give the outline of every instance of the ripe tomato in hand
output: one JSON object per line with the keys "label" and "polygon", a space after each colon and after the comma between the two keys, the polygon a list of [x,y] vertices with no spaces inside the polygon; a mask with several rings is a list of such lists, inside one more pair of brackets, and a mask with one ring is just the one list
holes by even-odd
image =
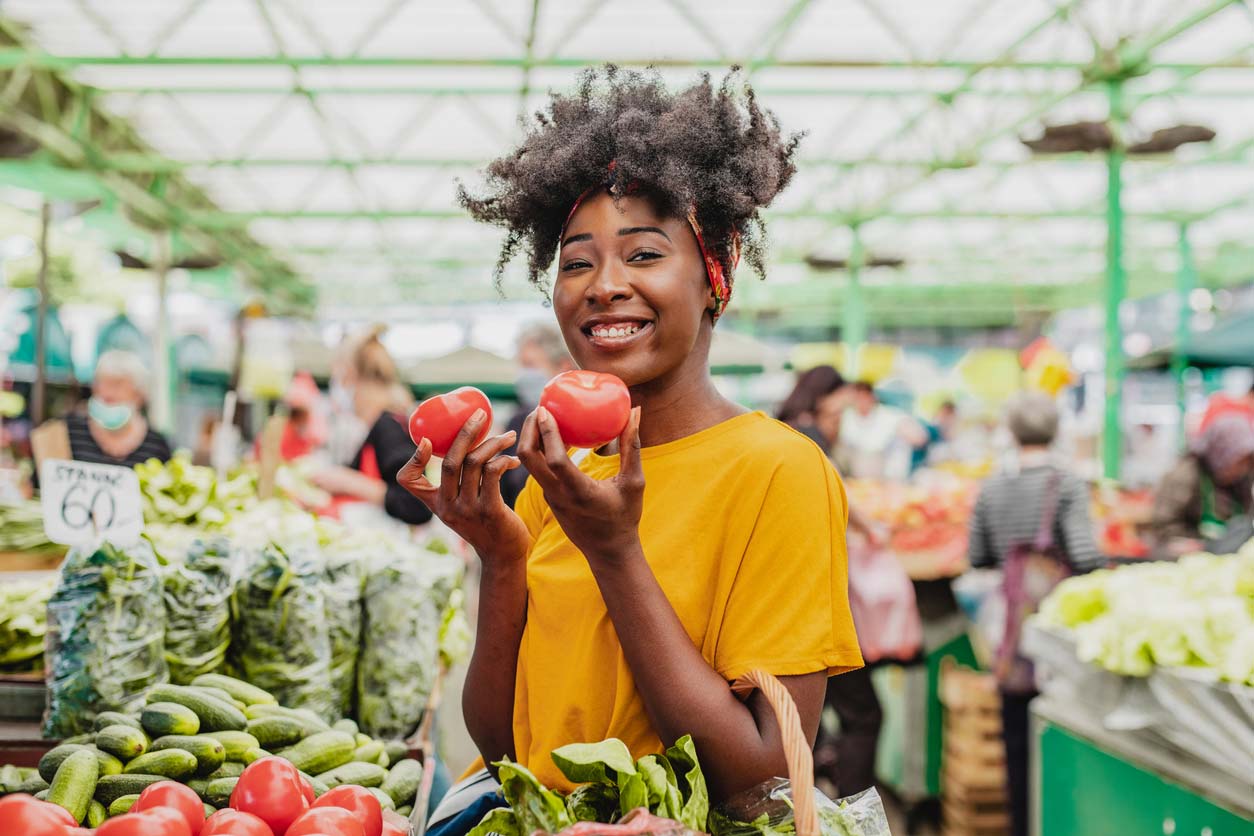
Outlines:
{"label": "ripe tomato in hand", "polygon": [[67,810],[57,805],[39,800],[28,794],[18,794],[0,798],[0,833],[24,834],[22,836],[60,836],[67,827],[76,827],[78,823]]}
{"label": "ripe tomato in hand", "polygon": [[491,428],[492,410],[487,396],[475,387],[461,387],[451,392],[428,399],[419,404],[409,418],[409,430],[411,438],[417,446],[426,437],[431,443],[433,456],[442,458],[446,456],[457,434],[478,409],[483,409],[487,415],[473,446],[480,444],[487,436]]}
{"label": "ripe tomato in hand", "polygon": [[96,836],[190,836],[190,829],[181,812],[171,808],[155,807],[138,813],[128,813],[105,821],[96,831]]}
{"label": "ripe tomato in hand", "polygon": [[363,827],[351,811],[337,807],[316,807],[310,809],[300,816],[288,829],[287,836],[315,836],[320,833],[329,836],[363,836]]}
{"label": "ripe tomato in hand", "polygon": [[271,829],[266,823],[252,814],[228,808],[220,810],[212,815],[205,821],[200,836],[273,836]]}
{"label": "ripe tomato in hand", "polygon": [[302,774],[299,775],[303,794],[308,805],[313,806],[316,797],[316,793],[310,780]]}
{"label": "ripe tomato in hand", "polygon": [[557,375],[543,389],[539,402],[554,418],[564,443],[572,447],[597,448],[618,438],[628,423],[631,410],[631,396],[624,383],[614,375],[583,370],[572,370]]}
{"label": "ripe tomato in hand", "polygon": [[380,836],[383,824],[383,815],[380,802],[370,791],[363,787],[351,785],[341,785],[331,789],[316,800],[312,805],[311,809],[326,807],[342,808],[350,812],[362,826],[363,836]]}
{"label": "ripe tomato in hand", "polygon": [[129,812],[137,813],[156,808],[167,808],[176,810],[181,814],[187,823],[192,836],[198,836],[204,823],[204,807],[198,795],[187,786],[174,781],[161,781],[145,788],[131,808]]}
{"label": "ripe tomato in hand", "polygon": [[246,766],[230,797],[230,808],[253,814],[267,824],[276,836],[284,836],[288,828],[308,807],[299,773],[289,761],[278,757],[264,757]]}

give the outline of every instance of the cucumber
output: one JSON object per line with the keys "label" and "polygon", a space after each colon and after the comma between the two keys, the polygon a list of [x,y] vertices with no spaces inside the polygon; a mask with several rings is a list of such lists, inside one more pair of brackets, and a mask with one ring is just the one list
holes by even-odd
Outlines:
{"label": "cucumber", "polygon": [[385,750],[379,754],[378,758],[374,762],[380,766],[386,768],[390,768],[392,761]]}
{"label": "cucumber", "polygon": [[38,766],[38,773],[46,785],[51,783],[61,764],[71,755],[79,751],[85,751],[89,748],[82,744],[67,744],[63,743],[46,752],[40,759]]}
{"label": "cucumber", "polygon": [[314,774],[326,772],[351,761],[356,748],[355,737],[345,732],[327,731],[318,733],[304,739],[300,742],[277,753],[294,764],[298,770]]}
{"label": "cucumber", "polygon": [[45,789],[35,794],[35,799],[42,801],[46,801],[49,793],[49,789],[45,787]]}
{"label": "cucumber", "polygon": [[107,727],[113,725],[127,725],[137,729],[142,729],[141,723],[137,717],[113,711],[107,711],[97,714],[94,724],[94,730],[98,732]]}
{"label": "cucumber", "polygon": [[84,821],[99,778],[99,764],[93,752],[84,748],[71,754],[60,765],[48,790],[47,800],[67,810],[77,823]]}
{"label": "cucumber", "polygon": [[259,747],[255,747],[244,752],[241,759],[244,764],[250,764],[259,759],[270,756],[270,752]]}
{"label": "cucumber", "polygon": [[193,779],[187,782],[187,786],[195,792],[204,803],[207,799],[207,789],[209,785],[215,779],[211,776],[210,778],[199,778]]}
{"label": "cucumber", "polygon": [[350,734],[357,735],[360,731],[357,723],[350,718],[345,718],[339,720],[332,724],[332,729],[346,732]]}
{"label": "cucumber", "polygon": [[39,774],[35,774],[28,777],[21,783],[11,788],[10,792],[15,793],[34,795],[47,790],[49,786],[48,782],[42,778]]}
{"label": "cucumber", "polygon": [[133,794],[138,795],[149,785],[162,781],[169,780],[168,776],[149,774],[136,774],[124,773],[120,775],[103,776],[99,780],[96,787],[95,798],[103,804],[109,806],[121,796]]}
{"label": "cucumber", "polygon": [[192,777],[198,769],[198,758],[190,752],[180,749],[166,749],[161,751],[150,751],[130,761],[124,769],[124,774],[161,775],[174,780],[181,781]]}
{"label": "cucumber", "polygon": [[259,704],[249,705],[245,710],[246,718],[251,719],[268,716],[283,716],[295,718],[305,723],[306,737],[319,732],[332,730],[330,726],[316,714],[311,711],[302,709],[293,709],[277,705]]}
{"label": "cucumber", "polygon": [[409,758],[409,749],[407,745],[404,741],[398,739],[385,741],[385,750],[389,758],[390,763],[395,764],[404,759]]}
{"label": "cucumber", "polygon": [[387,770],[375,764],[360,762],[351,762],[322,773],[318,774],[317,778],[329,787],[333,788],[342,784],[348,784],[366,787],[380,787],[389,774]]}
{"label": "cucumber", "polygon": [[107,811],[108,817],[114,817],[127,813],[138,799],[140,794],[134,793],[121,796],[117,798],[108,806]]}
{"label": "cucumber", "polygon": [[62,740],[60,744],[70,744],[83,745],[90,744],[94,738],[94,732],[90,732],[69,737]]}
{"label": "cucumber", "polygon": [[375,741],[370,736],[360,732],[356,732],[354,735],[357,747],[361,747],[370,744]]}
{"label": "cucumber", "polygon": [[380,756],[386,754],[383,742],[379,741],[372,741],[364,745],[359,745],[355,751],[353,760],[372,764],[376,764]]}
{"label": "cucumber", "polygon": [[202,803],[203,812],[206,819],[215,813],[217,809],[206,803]]}
{"label": "cucumber", "polygon": [[234,777],[241,777],[246,765],[241,762],[235,761],[225,761],[218,769],[208,776],[208,780],[214,780],[219,778]]}
{"label": "cucumber", "polygon": [[95,828],[100,826],[107,817],[107,810],[98,802],[93,799],[89,801],[88,810],[86,816],[86,825],[90,828]]}
{"label": "cucumber", "polygon": [[277,699],[270,693],[247,682],[224,675],[211,673],[198,676],[192,680],[192,685],[197,686],[217,688],[226,692],[234,698],[248,705],[263,704],[277,705]]}
{"label": "cucumber", "polygon": [[316,798],[320,797],[324,794],[329,791],[330,787],[318,778],[303,772],[300,772],[301,777],[308,781],[313,788]]}
{"label": "cucumber", "polygon": [[376,787],[371,787],[367,790],[379,800],[381,808],[385,810],[395,810],[395,805],[389,795]]}
{"label": "cucumber", "polygon": [[127,725],[117,724],[103,728],[96,736],[96,747],[102,751],[116,757],[122,762],[126,762],[146,752],[149,746],[149,740],[143,731]]}
{"label": "cucumber", "polygon": [[153,736],[158,737],[172,734],[193,735],[201,730],[201,721],[198,715],[190,708],[179,703],[158,701],[151,703],[144,708],[141,715],[141,722],[143,729]]}
{"label": "cucumber", "polygon": [[262,747],[268,749],[274,749],[295,744],[305,737],[305,724],[300,720],[295,718],[276,715],[249,720],[245,730],[254,736]]}
{"label": "cucumber", "polygon": [[398,814],[407,818],[412,814],[413,809],[411,805],[407,805],[405,806],[396,808],[396,811]]}
{"label": "cucumber", "polygon": [[107,752],[102,751],[97,746],[93,745],[88,747],[96,755],[100,768],[100,775],[122,774],[123,769],[123,763],[115,756]]}
{"label": "cucumber", "polygon": [[204,736],[166,735],[153,741],[149,751],[161,751],[169,749],[179,749],[191,753],[196,759],[197,765],[195,777],[206,777],[222,766],[226,758],[224,745],[218,740]]}
{"label": "cucumber", "polygon": [[242,712],[246,704],[234,698],[227,692],[221,689],[201,686],[185,686],[202,693],[208,696],[216,698],[229,705],[233,706]]}
{"label": "cucumber", "polygon": [[389,795],[396,805],[412,804],[416,796],[423,773],[422,764],[412,759],[401,759],[389,771],[387,777],[381,786],[382,790]]}
{"label": "cucumber", "polygon": [[210,782],[206,791],[206,802],[219,809],[226,807],[229,803],[231,794],[240,778],[221,778]]}
{"label": "cucumber", "polygon": [[220,741],[225,749],[226,761],[244,761],[244,754],[249,750],[258,748],[261,744],[254,736],[244,731],[221,731],[217,732],[207,732],[203,735]]}
{"label": "cucumber", "polygon": [[12,792],[11,787],[15,787],[19,785],[24,781],[24,777],[18,767],[7,764],[0,767],[0,794],[5,794]]}
{"label": "cucumber", "polygon": [[205,731],[244,730],[247,720],[244,713],[231,704],[209,694],[188,686],[167,685],[154,686],[148,693],[148,699],[153,702],[170,702],[182,705],[192,710],[199,719],[201,729]]}

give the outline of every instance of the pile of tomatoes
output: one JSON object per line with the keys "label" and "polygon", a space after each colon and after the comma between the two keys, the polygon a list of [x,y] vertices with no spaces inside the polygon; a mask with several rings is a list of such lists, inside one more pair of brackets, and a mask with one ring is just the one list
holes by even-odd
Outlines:
{"label": "pile of tomatoes", "polygon": [[287,760],[271,756],[251,763],[243,772],[230,799],[229,807],[204,818],[205,807],[193,789],[173,781],[163,781],[147,787],[127,814],[108,819],[95,830],[79,827],[69,812],[59,806],[24,795],[0,797],[0,833],[4,836],[161,836],[410,836],[409,822],[393,812],[383,810],[377,798],[361,786],[340,785],[315,799],[313,787]]}

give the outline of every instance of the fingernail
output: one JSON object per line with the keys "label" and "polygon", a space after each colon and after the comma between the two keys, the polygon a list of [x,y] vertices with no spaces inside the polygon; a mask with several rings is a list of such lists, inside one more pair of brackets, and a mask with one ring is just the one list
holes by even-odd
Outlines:
{"label": "fingernail", "polygon": [[486,416],[486,412],[482,408],[478,409],[472,414],[471,419],[472,422],[477,424],[481,422]]}
{"label": "fingernail", "polygon": [[547,422],[549,418],[549,412],[542,406],[537,408],[537,419],[543,422]]}

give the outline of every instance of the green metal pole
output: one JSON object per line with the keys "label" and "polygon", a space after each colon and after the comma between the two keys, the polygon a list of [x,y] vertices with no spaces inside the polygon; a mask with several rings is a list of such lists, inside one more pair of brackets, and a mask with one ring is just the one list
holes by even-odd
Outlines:
{"label": "green metal pole", "polygon": [[859,362],[859,352],[866,340],[867,324],[867,314],[863,287],[861,281],[861,270],[866,260],[858,225],[851,226],[851,246],[848,264],[848,291],[846,295],[842,313],[842,339],[845,345],[846,355],[846,376],[852,379],[857,379],[860,373]]}
{"label": "green metal pole", "polygon": [[1197,272],[1187,224],[1181,224],[1179,230],[1178,245],[1179,259],[1176,290],[1178,303],[1178,311],[1175,334],[1175,344],[1171,364],[1172,373],[1176,382],[1178,404],[1181,416],[1180,435],[1183,439],[1184,427],[1183,417],[1186,406],[1186,395],[1185,376],[1188,366],[1189,343],[1191,338],[1190,319],[1190,296],[1197,283]]}
{"label": "green metal pole", "polygon": [[1109,117],[1114,140],[1107,157],[1107,251],[1105,309],[1105,410],[1102,440],[1102,453],[1104,476],[1109,479],[1119,479],[1122,447],[1121,426],[1122,388],[1125,370],[1120,319],[1120,307],[1126,296],[1126,275],[1123,260],[1124,213],[1122,203],[1122,167],[1125,155],[1122,136],[1124,116],[1122,79],[1115,78],[1106,82],[1109,105]]}

